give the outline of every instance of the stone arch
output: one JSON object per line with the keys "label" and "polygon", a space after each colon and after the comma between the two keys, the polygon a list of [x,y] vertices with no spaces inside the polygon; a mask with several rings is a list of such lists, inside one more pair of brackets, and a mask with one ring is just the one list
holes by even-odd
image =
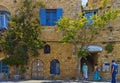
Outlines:
{"label": "stone arch", "polygon": [[0,11],[6,11],[10,12],[8,8],[3,5],[0,5]]}
{"label": "stone arch", "polygon": [[99,57],[99,53],[103,51],[103,50],[102,46],[98,45],[89,45],[87,46],[83,46],[83,49],[87,49],[88,50],[90,54],[85,58],[82,58],[81,61],[81,74],[82,72],[82,68],[84,63],[86,63],[87,64],[89,69],[88,72],[90,78],[90,80],[92,76],[93,78],[94,69],[94,65],[97,64],[98,64]]}
{"label": "stone arch", "polygon": [[6,15],[10,18],[11,13],[8,8],[2,5],[0,5],[0,12],[2,12],[6,13]]}

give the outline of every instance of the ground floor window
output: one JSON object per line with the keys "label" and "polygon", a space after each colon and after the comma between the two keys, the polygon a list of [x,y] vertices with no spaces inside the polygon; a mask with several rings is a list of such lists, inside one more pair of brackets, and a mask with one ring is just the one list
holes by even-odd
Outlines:
{"label": "ground floor window", "polygon": [[9,74],[10,73],[9,68],[8,66],[2,63],[2,61],[0,61],[0,73],[5,73]]}

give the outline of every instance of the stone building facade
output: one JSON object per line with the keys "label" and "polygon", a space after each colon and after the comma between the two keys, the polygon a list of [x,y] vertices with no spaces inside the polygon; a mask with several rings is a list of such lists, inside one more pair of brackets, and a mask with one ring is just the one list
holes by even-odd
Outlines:
{"label": "stone building facade", "polygon": [[[78,56],[73,55],[74,50],[74,46],[70,43],[64,43],[60,41],[61,37],[62,34],[57,32],[56,33],[57,26],[49,26],[49,23],[46,27],[44,24],[43,28],[44,28],[42,31],[41,37],[46,43],[45,48],[49,49],[48,50],[46,53],[44,49],[41,49],[40,52],[40,56],[38,57],[30,57],[30,60],[28,65],[26,66],[27,70],[25,77],[27,79],[51,79],[54,73],[54,79],[75,79],[76,75],[77,57]],[[120,40],[119,17],[118,19],[108,25],[108,27],[110,26],[112,27],[111,30],[107,28],[102,31],[98,34],[96,39],[90,46],[94,48],[94,46],[96,47],[95,49],[99,48],[97,49],[101,52],[97,52],[91,53],[91,56],[89,56],[88,55],[87,60],[83,59],[81,59],[81,62],[80,69],[82,65],[85,61],[88,65],[89,69],[89,79],[91,80],[93,76],[93,70],[94,64],[96,64],[97,62],[101,69],[101,73],[100,73],[103,79],[109,80],[111,78],[110,69],[111,64],[111,60],[115,59],[119,65],[120,57],[119,58],[120,50],[119,52],[120,47]],[[45,5],[45,9],[56,11],[58,9],[62,9],[62,17],[78,18],[77,17],[77,15],[78,13],[83,11],[81,5],[81,0],[41,0],[42,1]],[[17,0],[17,2],[14,2],[14,0],[0,0],[0,10],[5,10],[11,13],[11,15],[14,15],[15,11],[16,8],[21,4],[20,1],[21,0]],[[111,53],[107,53],[107,51],[105,50],[106,44],[110,42],[113,42],[113,46],[114,48],[112,52]],[[120,5],[120,1],[118,0],[116,0],[113,4],[112,6],[117,9]],[[10,67],[11,78],[14,78],[14,68]],[[0,56],[2,60],[4,56],[2,52]],[[36,13],[39,19],[39,11],[36,12]],[[39,2],[40,0],[35,0],[33,1],[35,2]],[[55,65],[55,71],[54,71],[50,68],[53,68],[53,70]],[[80,79],[82,79],[82,75],[80,73]],[[120,79],[119,76],[117,77]],[[43,11],[45,10],[40,10]],[[120,71],[120,66],[119,69]],[[119,75],[120,75],[120,73],[118,74]]]}

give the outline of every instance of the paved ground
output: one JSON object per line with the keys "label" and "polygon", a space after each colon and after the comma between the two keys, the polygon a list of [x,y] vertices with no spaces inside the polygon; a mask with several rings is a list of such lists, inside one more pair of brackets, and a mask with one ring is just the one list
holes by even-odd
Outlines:
{"label": "paved ground", "polygon": [[[76,81],[70,80],[70,81],[56,80],[28,80],[24,81],[0,81],[0,83],[112,83],[109,81],[99,81],[101,82],[97,81],[99,82],[89,81]],[[119,83],[120,83],[120,82],[116,82]]]}

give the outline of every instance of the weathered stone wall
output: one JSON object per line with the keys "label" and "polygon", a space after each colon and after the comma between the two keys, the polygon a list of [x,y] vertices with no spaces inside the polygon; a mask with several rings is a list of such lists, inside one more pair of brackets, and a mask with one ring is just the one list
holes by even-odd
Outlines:
{"label": "weathered stone wall", "polygon": [[[44,65],[44,77],[47,79],[50,75],[50,61],[57,59],[60,63],[60,71],[61,71],[59,76],[56,76],[56,79],[66,79],[67,77],[71,78],[75,78],[75,70],[77,63],[77,57],[75,56],[73,56],[73,46],[69,43],[65,44],[60,42],[60,40],[62,33],[60,33],[56,32],[56,26],[52,27],[43,27],[41,38],[45,40],[47,45],[48,44],[49,44],[51,48],[51,53],[49,54],[44,54],[43,49],[40,50],[40,56],[38,57],[30,57],[30,61],[28,67],[27,73],[26,74],[26,78],[30,79],[31,77],[32,63],[35,59],[39,59],[43,61]],[[120,31],[119,18],[114,22],[113,22],[108,25],[113,27],[112,32],[108,29],[107,28],[101,31],[99,31],[101,32],[95,35],[97,35],[95,41],[91,44],[95,44],[100,45],[103,47],[103,51],[99,53],[98,52],[98,57],[97,57],[99,65],[102,69],[102,65],[104,62],[108,62],[111,64],[111,59],[120,60],[119,55],[120,57],[120,50],[119,52],[120,46]],[[81,12],[81,5],[80,0],[41,0],[42,1],[45,5],[45,7],[49,9],[49,8],[54,9],[59,8],[63,8],[63,17],[67,17],[65,16],[72,18],[76,18],[77,13],[80,12]],[[13,14],[14,16],[15,10],[21,3],[20,2],[19,4],[20,0],[17,0],[17,3],[14,3],[13,0],[0,0],[0,5],[2,5],[9,9],[9,10],[11,13],[12,16]],[[107,53],[105,49],[105,46],[107,42],[109,42],[112,41],[114,42],[114,49],[112,53]],[[111,76],[110,72],[103,72],[101,71],[102,78],[104,79],[108,79],[112,78],[109,76]],[[114,3],[114,6],[115,8],[120,7],[120,4],[118,3]],[[109,37],[111,37],[114,39],[109,40]],[[35,0],[34,1],[34,2],[37,1],[39,2],[40,0]],[[1,58],[3,57],[3,53],[2,56],[0,53]],[[39,16],[39,12],[38,10],[38,14]],[[11,74],[13,71],[12,69]],[[118,1],[120,0],[116,0]]]}
{"label": "weathered stone wall", "polygon": [[[117,61],[118,64],[120,64],[119,62],[120,58],[119,59],[120,55],[120,51],[119,53],[120,47],[120,23],[119,25],[120,18],[118,17],[115,21],[111,21],[106,27],[107,28],[101,31],[99,32],[101,33],[96,34],[97,36],[95,40],[95,42],[103,47],[103,51],[101,52],[99,57],[98,62],[101,68],[102,68],[103,63],[106,62],[110,63],[111,65],[111,62],[113,59]],[[120,7],[120,0],[110,0],[112,3],[109,4],[108,7],[112,7],[114,9],[119,9]],[[110,42],[114,42],[113,43],[114,50],[110,53],[107,53],[107,51],[105,49],[106,44]],[[109,80],[111,77],[111,73],[109,72],[103,72],[102,70],[101,74],[103,79]],[[93,0],[89,0],[89,4],[93,3]],[[98,4],[95,6],[98,6],[99,2],[99,0],[95,3]],[[117,79],[120,79],[120,75],[119,73]],[[112,27],[110,30],[109,27]],[[120,71],[120,68],[119,69]]]}
{"label": "weathered stone wall", "polygon": [[[56,76],[57,79],[66,79],[67,77],[74,78],[75,76],[76,61],[76,57],[74,55],[74,58],[72,54],[73,48],[72,50],[73,46],[69,44],[64,44],[60,42],[59,42],[61,34],[56,32],[56,28],[58,27],[43,27],[42,33],[41,37],[46,41],[46,43],[50,45],[51,49],[51,53],[49,54],[45,54],[44,55],[43,50],[44,49],[40,50],[40,56],[38,57],[30,57],[30,61],[28,67],[26,75],[26,78],[29,79],[31,78],[32,66],[31,66],[33,61],[36,59],[41,59],[39,60],[43,61],[44,65],[44,77],[47,79],[50,75],[50,61],[51,61],[55,59],[59,61],[60,63],[60,76]],[[73,0],[43,0],[43,3],[47,4],[44,6],[49,9],[50,7],[50,9],[63,8],[63,16],[66,16],[71,18],[75,18],[78,12],[81,11],[80,1],[78,0],[73,1]],[[17,9],[17,7],[21,4],[20,1],[21,0],[17,0],[16,4],[15,2],[14,4],[13,0],[0,0],[1,4],[0,2],[0,5],[6,6],[4,7],[8,8],[11,13],[11,15],[14,15],[15,13],[15,9]],[[11,68],[11,74],[14,74],[14,70],[15,69]],[[37,1],[39,2],[39,0],[34,0]],[[13,77],[13,75],[10,76]],[[38,13],[39,15],[39,10]],[[2,55],[1,57],[3,57]]]}
{"label": "weathered stone wall", "polygon": [[[55,43],[51,42],[46,43],[49,44],[51,47],[51,53],[49,54],[44,54],[42,49],[41,51],[40,49],[40,55],[39,59],[40,59],[44,62],[45,70],[45,77],[49,77],[50,75],[50,62],[55,59],[55,60],[59,60],[60,64],[60,69],[61,73],[60,71],[60,76],[56,76],[57,78],[62,79],[66,79],[66,77],[75,77],[75,73],[76,63],[76,57],[73,57],[72,53],[72,49],[68,49],[73,47],[69,44],[65,44],[57,42],[53,42]],[[34,60],[33,57],[32,59]]]}

